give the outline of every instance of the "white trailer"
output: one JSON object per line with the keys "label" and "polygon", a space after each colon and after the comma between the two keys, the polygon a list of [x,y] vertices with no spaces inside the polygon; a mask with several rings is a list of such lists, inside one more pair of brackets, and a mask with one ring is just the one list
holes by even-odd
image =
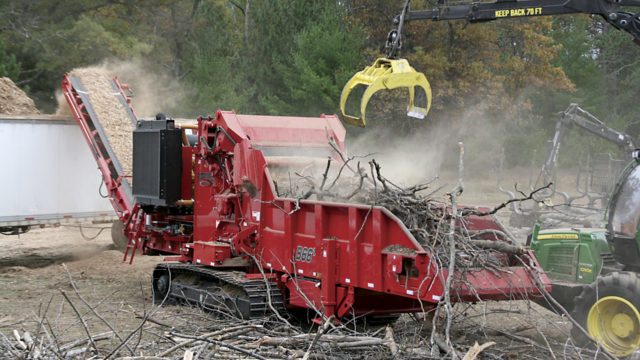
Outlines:
{"label": "white trailer", "polygon": [[0,115],[0,232],[7,234],[15,234],[26,231],[30,226],[42,226],[78,222],[97,221],[112,221],[118,220],[103,187],[101,190],[102,177],[91,154],[87,149],[86,141],[74,119],[43,115],[22,116]]}

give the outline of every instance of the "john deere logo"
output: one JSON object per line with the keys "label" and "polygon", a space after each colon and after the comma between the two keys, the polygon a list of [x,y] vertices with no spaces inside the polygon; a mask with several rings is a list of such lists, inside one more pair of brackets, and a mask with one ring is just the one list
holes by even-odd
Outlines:
{"label": "john deere logo", "polygon": [[578,234],[571,234],[557,233],[555,234],[542,234],[538,235],[538,239],[540,240],[553,239],[578,239]]}

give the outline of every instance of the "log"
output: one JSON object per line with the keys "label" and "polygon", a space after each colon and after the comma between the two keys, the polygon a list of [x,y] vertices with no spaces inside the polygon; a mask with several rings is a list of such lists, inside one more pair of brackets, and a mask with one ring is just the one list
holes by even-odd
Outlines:
{"label": "log", "polygon": [[482,240],[470,240],[470,243],[474,246],[481,249],[489,250],[493,250],[501,252],[506,253],[517,255],[522,255],[526,253],[526,247],[520,246],[512,245],[502,241]]}

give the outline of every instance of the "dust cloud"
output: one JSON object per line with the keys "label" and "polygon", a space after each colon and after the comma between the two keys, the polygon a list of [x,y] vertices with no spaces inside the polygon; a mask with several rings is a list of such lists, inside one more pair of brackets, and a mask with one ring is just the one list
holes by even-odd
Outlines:
{"label": "dust cloud", "polygon": [[458,142],[462,141],[465,148],[464,166],[474,174],[494,177],[503,143],[504,132],[502,124],[489,119],[479,109],[470,109],[460,117],[453,119],[435,119],[427,117],[424,124],[417,130],[403,136],[392,130],[397,126],[376,127],[370,131],[367,130],[348,140],[349,155],[359,155],[368,154],[381,164],[384,176],[402,186],[408,186],[424,182],[436,176],[441,176],[443,172],[455,173],[457,171],[459,150]]}
{"label": "dust cloud", "polygon": [[[188,92],[181,82],[168,72],[141,60],[124,61],[120,60],[109,60],[89,68],[100,69],[110,78],[118,77],[120,83],[131,86],[132,102],[132,106],[139,120],[152,118],[158,113],[163,113],[170,115],[175,111],[188,95]],[[57,92],[56,97],[58,104],[57,115],[72,115],[61,92]]]}
{"label": "dust cloud", "polygon": [[136,113],[139,118],[151,118],[160,112],[170,115],[184,100],[188,96],[185,88],[182,83],[168,72],[160,70],[156,67],[153,67],[140,61],[119,61],[117,62],[108,62],[104,65],[118,77],[121,82],[130,85],[134,93],[132,100],[132,105]]}

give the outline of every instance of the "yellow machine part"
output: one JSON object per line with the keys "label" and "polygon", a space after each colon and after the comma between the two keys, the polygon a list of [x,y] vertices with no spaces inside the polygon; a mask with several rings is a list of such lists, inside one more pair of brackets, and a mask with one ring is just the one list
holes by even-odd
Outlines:
{"label": "yellow machine part", "polygon": [[[365,113],[366,107],[373,94],[381,90],[385,90],[405,87],[409,89],[409,104],[407,110],[407,115],[412,117],[423,118],[427,115],[431,105],[432,96],[430,84],[423,73],[417,71],[411,67],[406,59],[393,59],[379,58],[372,65],[357,73],[348,81],[342,91],[340,99],[340,108],[344,121],[350,124],[362,127],[366,126]],[[367,86],[360,103],[360,116],[346,114],[345,109],[348,97],[353,90],[359,85],[363,85]],[[424,91],[426,95],[427,104],[426,108],[415,106],[414,101],[416,87],[421,87]]]}
{"label": "yellow machine part", "polygon": [[599,341],[609,352],[618,357],[628,356],[636,349],[640,346],[640,314],[634,305],[622,297],[613,296],[609,296],[601,299],[592,306],[587,317],[587,329],[591,337]]}

